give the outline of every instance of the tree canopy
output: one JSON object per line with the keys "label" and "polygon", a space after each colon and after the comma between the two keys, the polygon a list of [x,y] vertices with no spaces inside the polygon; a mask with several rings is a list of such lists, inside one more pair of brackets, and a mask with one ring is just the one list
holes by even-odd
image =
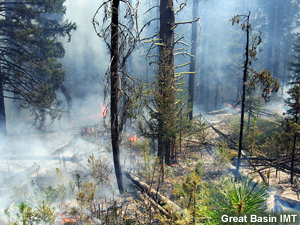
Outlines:
{"label": "tree canopy", "polygon": [[65,51],[58,37],[63,37],[68,36],[70,41],[72,31],[76,29],[75,23],[64,21],[62,20],[66,10],[64,4],[65,0],[30,0],[20,1],[6,0],[0,3],[0,11],[1,15],[0,24],[0,39],[1,43],[0,48],[0,61],[1,71],[0,75],[3,87],[5,97],[20,101],[22,107],[31,109],[35,117],[35,121],[42,122],[37,124],[41,125],[45,119],[45,115],[49,114],[52,119],[59,116],[58,109],[62,109],[61,101],[57,100],[55,92],[60,86],[65,77],[65,71],[62,70],[62,66],[57,59],[64,57]]}

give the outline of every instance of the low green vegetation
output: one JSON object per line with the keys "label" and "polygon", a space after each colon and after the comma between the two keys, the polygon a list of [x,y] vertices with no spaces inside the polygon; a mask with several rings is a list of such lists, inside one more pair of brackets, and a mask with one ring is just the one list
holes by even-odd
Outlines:
{"label": "low green vegetation", "polygon": [[[277,143],[281,137],[281,136],[284,131],[284,127],[282,125],[283,117],[277,116],[272,119],[266,119],[258,117],[253,117],[250,121],[249,128],[244,127],[245,142],[244,143],[244,149],[248,150],[250,154],[266,154],[266,156],[273,156],[276,152],[276,148],[273,148],[270,146],[271,141],[273,144],[275,139]],[[238,116],[228,119],[227,123],[229,126],[229,130],[232,130],[231,134],[234,140],[238,141],[239,135],[239,120]],[[271,148],[265,149],[269,146],[271,147]]]}
{"label": "low green vegetation", "polygon": [[215,190],[210,198],[209,204],[203,205],[199,205],[198,210],[199,213],[203,213],[205,224],[222,224],[221,219],[223,215],[230,217],[242,217],[253,214],[257,215],[261,215],[266,209],[266,201],[268,197],[268,187],[254,182],[252,179],[244,178],[242,176],[240,182],[235,182],[233,178],[221,179],[220,183],[216,185]]}

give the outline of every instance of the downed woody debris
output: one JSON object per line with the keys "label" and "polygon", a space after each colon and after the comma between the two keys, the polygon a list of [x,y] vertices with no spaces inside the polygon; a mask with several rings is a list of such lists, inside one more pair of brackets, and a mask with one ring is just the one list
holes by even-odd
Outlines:
{"label": "downed woody debris", "polygon": [[271,167],[276,166],[276,167],[280,165],[281,164],[286,163],[292,160],[290,159],[284,159],[286,160],[281,160],[277,161],[277,160],[264,167],[257,170],[257,172],[260,171],[267,169],[269,169]]}
{"label": "downed woody debris", "polygon": [[74,139],[74,136],[72,139],[68,141],[57,149],[58,150],[56,150],[51,154],[54,155],[59,154],[63,152],[64,150],[65,152],[65,149],[71,145]]}
{"label": "downed woody debris", "polygon": [[205,119],[205,122],[218,134],[224,138],[225,138],[229,141],[235,145],[238,143],[232,139],[227,135],[222,132],[214,127],[212,124]]}
{"label": "downed woody debris", "polygon": [[[290,163],[291,162],[291,158],[285,158],[281,159],[271,158],[260,156],[259,157],[253,156],[248,157],[247,155],[247,158],[241,158],[241,160],[247,160],[258,161],[262,161],[265,163],[263,164],[258,164],[254,166],[262,166],[264,167],[255,170],[254,172],[258,172],[263,170],[268,169],[271,167],[276,167],[286,170],[290,171],[291,170],[291,166],[290,166],[286,163]],[[294,172],[298,174],[300,174],[300,169],[298,168],[294,168]],[[300,161],[296,161],[294,162],[298,162]],[[286,157],[285,155],[284,157]]]}
{"label": "downed woody debris", "polygon": [[[280,167],[286,170],[291,171],[291,166],[287,165],[286,163],[292,162],[291,161],[291,159],[284,159],[286,160],[281,160],[273,162],[268,165],[264,167],[259,169],[259,171],[263,170],[268,169],[271,167]],[[300,174],[300,169],[296,168],[293,169],[295,173]]]}
{"label": "downed woody debris", "polygon": [[166,204],[170,206],[174,212],[178,211],[180,212],[182,216],[184,216],[184,212],[183,211],[180,207],[170,200],[152,188],[147,184],[143,182],[137,177],[124,168],[125,174],[132,183],[134,184],[147,195],[148,195],[151,202],[153,204],[163,213],[168,216],[169,216],[169,214],[162,206]]}
{"label": "downed woody debris", "polygon": [[247,162],[252,166],[255,172],[258,172],[264,183],[267,183],[267,181],[264,175],[258,170],[256,168],[251,162],[249,158],[248,160],[248,158],[244,151],[242,150],[241,152],[243,157],[246,158]]}

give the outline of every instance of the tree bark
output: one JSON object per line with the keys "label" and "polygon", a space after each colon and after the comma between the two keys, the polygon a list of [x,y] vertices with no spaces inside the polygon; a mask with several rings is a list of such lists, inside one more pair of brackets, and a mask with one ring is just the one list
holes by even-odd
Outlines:
{"label": "tree bark", "polygon": [[123,179],[120,162],[120,151],[119,146],[120,140],[119,135],[120,137],[119,131],[120,133],[118,118],[118,101],[119,95],[118,97],[119,87],[119,61],[118,40],[119,38],[118,33],[119,31],[118,26],[118,22],[119,0],[113,0],[111,8],[112,13],[111,22],[111,47],[110,51],[111,57],[111,112],[111,134],[113,154],[114,167],[117,180],[118,187],[120,194],[123,194],[125,190],[124,188]]}
{"label": "tree bark", "polygon": [[245,55],[246,57],[244,64],[243,79],[242,99],[241,112],[240,133],[239,138],[239,142],[238,157],[236,169],[235,180],[236,180],[239,175],[239,171],[241,155],[243,140],[243,131],[244,119],[245,107],[246,89],[247,74],[249,59],[249,36],[250,34],[249,29],[250,29],[249,25],[250,21],[249,22],[250,15],[250,11],[248,15],[247,22],[246,34],[247,36],[245,52],[246,51]]}
{"label": "tree bark", "polygon": [[175,211],[173,212],[180,212],[184,217],[184,213],[182,209],[177,205],[169,199],[164,196],[163,195],[152,188],[147,184],[139,180],[140,179],[125,169],[125,174],[133,184],[134,184],[156,202],[156,204],[159,204],[163,206],[167,204]]}
{"label": "tree bark", "polygon": [[175,17],[174,13],[173,0],[160,0],[160,34],[161,44],[159,50],[160,51],[159,58],[159,65],[158,88],[159,96],[160,100],[160,111],[159,113],[161,118],[158,122],[159,124],[159,130],[160,134],[158,140],[158,155],[160,159],[162,166],[164,162],[169,165],[176,161],[175,146],[175,131],[170,130],[170,126],[174,125],[175,115],[175,92],[174,69],[174,37]]}
{"label": "tree bark", "polygon": [[[292,152],[291,167],[291,184],[293,184],[294,169],[295,153],[296,144],[297,138],[297,134],[295,134],[294,137]],[[295,122],[297,125],[298,121],[298,109],[297,112],[295,116]]]}
{"label": "tree bark", "polygon": [[[192,110],[189,113],[189,119],[192,120],[193,116],[194,93],[195,80],[196,66],[196,62],[197,46],[198,38],[197,33],[198,35],[197,28],[197,22],[193,22],[192,27],[192,31],[191,50],[191,56],[192,54],[190,61],[191,59],[190,70],[191,74],[189,74],[189,86],[188,91],[189,89],[188,107]],[[199,0],[193,0],[193,20],[195,20],[198,18],[199,4]]]}
{"label": "tree bark", "polygon": [[63,82],[60,83],[60,88],[67,101],[68,105],[70,105],[70,107],[72,103],[72,99],[70,95]]}
{"label": "tree bark", "polygon": [[4,98],[3,81],[1,70],[0,68],[0,137],[3,136],[7,136],[6,120],[5,107]]}

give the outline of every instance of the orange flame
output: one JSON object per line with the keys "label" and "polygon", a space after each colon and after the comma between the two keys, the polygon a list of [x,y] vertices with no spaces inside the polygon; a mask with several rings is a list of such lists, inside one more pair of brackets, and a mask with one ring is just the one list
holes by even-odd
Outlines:
{"label": "orange flame", "polygon": [[227,103],[223,103],[226,105],[237,110],[242,110],[239,108],[237,108]]}
{"label": "orange flame", "polygon": [[137,135],[135,135],[132,137],[128,135],[128,137],[127,137],[129,141],[131,141],[133,143],[137,142],[138,140],[139,142],[139,139]]}
{"label": "orange flame", "polygon": [[230,107],[235,108],[233,106],[227,103],[223,103],[226,105]]}
{"label": "orange flame", "polygon": [[[102,112],[92,115],[91,115],[87,117],[86,116],[86,120],[88,120],[95,119],[97,122],[100,121],[101,118],[107,116],[107,110],[104,105],[100,102],[100,111]],[[83,111],[87,114],[89,113],[83,109],[81,110]]]}
{"label": "orange flame", "polygon": [[107,110],[104,105],[100,102],[100,105],[101,113],[103,116],[107,116]]}
{"label": "orange flame", "polygon": [[61,217],[60,224],[70,224],[77,223],[77,221],[72,218],[68,218],[61,215],[59,216]]}

